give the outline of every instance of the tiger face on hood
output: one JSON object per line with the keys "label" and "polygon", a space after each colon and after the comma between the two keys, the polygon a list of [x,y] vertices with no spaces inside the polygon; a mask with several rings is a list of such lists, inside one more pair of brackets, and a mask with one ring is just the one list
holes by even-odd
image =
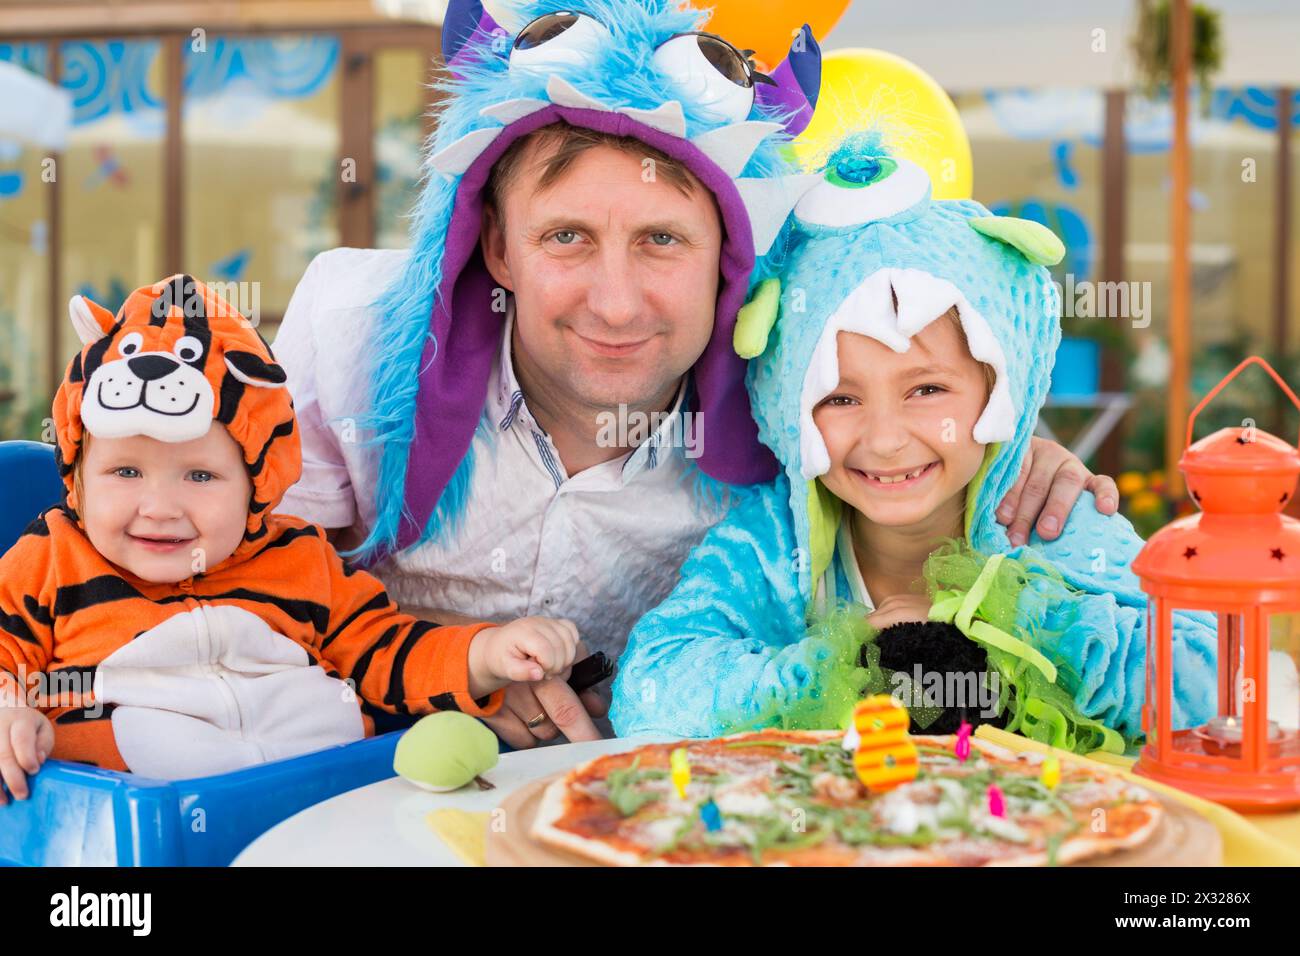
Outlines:
{"label": "tiger face on hood", "polygon": [[84,348],[73,358],[55,397],[54,412],[60,471],[66,486],[66,506],[75,513],[81,507],[72,474],[86,433],[101,438],[143,436],[176,444],[202,438],[216,421],[224,426],[241,448],[252,486],[244,542],[254,542],[265,534],[265,518],[301,473],[301,448],[285,373],[252,323],[213,291],[188,275],[176,275],[133,291],[116,315],[81,295],[74,296],[69,303],[70,317]]}

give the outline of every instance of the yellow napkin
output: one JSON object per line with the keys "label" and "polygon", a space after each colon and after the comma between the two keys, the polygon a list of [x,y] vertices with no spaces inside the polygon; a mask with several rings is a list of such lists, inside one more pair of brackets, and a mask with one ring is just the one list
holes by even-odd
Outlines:
{"label": "yellow napkin", "polygon": [[1253,815],[1247,818],[1228,808],[1128,771],[1136,760],[1109,754],[1099,754],[1085,758],[1052,748],[1048,745],[984,724],[976,729],[975,736],[1012,750],[1051,753],[1097,763],[1146,788],[1178,800],[1209,820],[1219,831],[1223,842],[1224,862],[1226,866],[1300,866],[1300,812]]}
{"label": "yellow napkin", "polygon": [[486,812],[475,812],[449,808],[431,811],[425,818],[428,825],[452,850],[468,866],[486,866],[486,838],[490,815]]}

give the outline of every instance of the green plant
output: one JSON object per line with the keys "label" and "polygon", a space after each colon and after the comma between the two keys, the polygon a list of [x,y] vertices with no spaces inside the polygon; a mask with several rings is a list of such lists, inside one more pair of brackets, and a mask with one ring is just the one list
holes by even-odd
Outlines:
{"label": "green plant", "polygon": [[[1171,0],[1140,0],[1136,33],[1132,40],[1141,85],[1148,98],[1167,91],[1171,83],[1172,73],[1171,41],[1172,19]],[[1213,74],[1220,68],[1223,56],[1222,33],[1219,12],[1203,4],[1193,4],[1191,11],[1191,68],[1196,75],[1200,89],[1202,110],[1208,113]]]}

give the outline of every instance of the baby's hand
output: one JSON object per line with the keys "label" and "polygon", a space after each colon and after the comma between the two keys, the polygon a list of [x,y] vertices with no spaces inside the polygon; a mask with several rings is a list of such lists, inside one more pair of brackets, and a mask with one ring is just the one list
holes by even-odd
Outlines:
{"label": "baby's hand", "polygon": [[538,681],[565,673],[573,663],[577,653],[579,638],[576,626],[570,620],[530,617],[479,632],[470,645],[469,664],[471,682],[489,693],[509,683]]}
{"label": "baby's hand", "polygon": [[[0,706],[0,776],[16,800],[28,798],[29,791],[26,775],[37,773],[54,746],[54,732],[50,720],[37,709],[25,706]],[[0,787],[0,806],[7,802],[4,793]]]}
{"label": "baby's hand", "polygon": [[927,596],[914,594],[902,594],[888,596],[867,618],[869,624],[878,630],[883,630],[892,625],[905,622],[923,622],[928,619],[931,603]]}

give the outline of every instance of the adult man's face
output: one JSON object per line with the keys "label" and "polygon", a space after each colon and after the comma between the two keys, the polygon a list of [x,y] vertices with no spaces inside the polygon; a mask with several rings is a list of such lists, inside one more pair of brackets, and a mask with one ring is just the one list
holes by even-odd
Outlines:
{"label": "adult man's face", "polygon": [[555,181],[542,188],[539,181],[554,140],[528,142],[516,175],[505,185],[499,210],[488,209],[484,217],[483,246],[487,267],[497,282],[514,293],[516,310],[515,362],[518,372],[548,391],[553,400],[597,409],[657,406],[671,399],[679,380],[703,353],[712,332],[718,288],[722,228],[712,195],[696,181],[688,194],[662,176],[646,183],[640,156],[603,144],[581,152]]}

